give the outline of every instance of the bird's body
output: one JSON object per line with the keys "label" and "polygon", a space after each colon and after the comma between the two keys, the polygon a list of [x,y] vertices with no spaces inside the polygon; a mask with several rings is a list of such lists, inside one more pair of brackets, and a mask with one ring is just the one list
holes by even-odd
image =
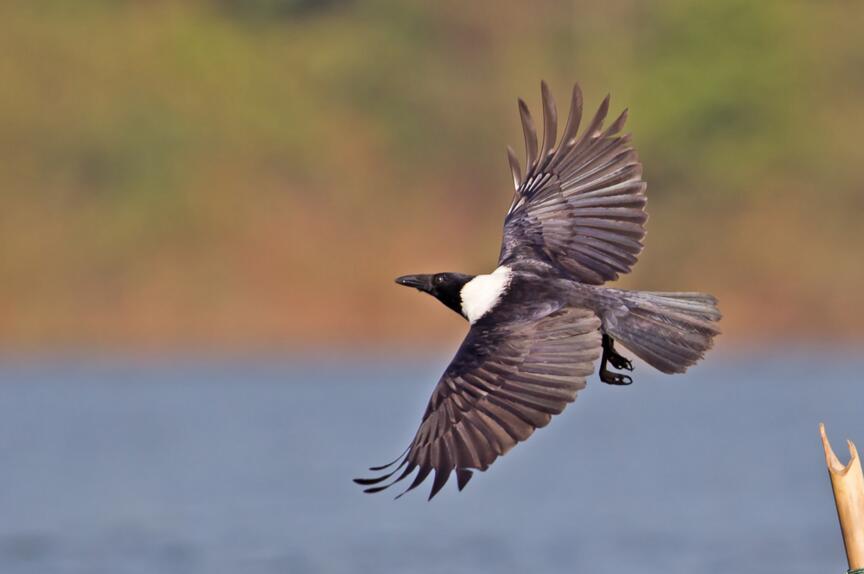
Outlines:
{"label": "bird's body", "polygon": [[629,145],[629,136],[619,136],[627,112],[601,131],[608,108],[608,96],[585,131],[576,137],[581,117],[581,91],[574,87],[570,117],[556,146],[556,106],[543,83],[544,137],[540,145],[525,103],[520,103],[528,166],[524,178],[513,150],[508,150],[516,192],[506,218],[499,265],[489,274],[442,273],[399,277],[396,282],[431,294],[470,323],[469,333],[434,390],[417,434],[405,453],[391,464],[371,469],[378,472],[398,463],[396,469],[380,477],[355,480],[370,492],[383,490],[419,469],[409,491],[435,472],[430,498],[436,494],[455,470],[460,490],[472,476],[472,469],[485,470],[494,460],[541,427],[573,401],[600,358],[600,381],[615,385],[631,384],[631,378],[606,367],[633,371],[631,363],[614,349],[616,340],[663,373],[680,373],[699,360],[711,345],[720,316],[713,296],[700,293],[663,293],[621,290],[601,285],[629,271],[642,247],[645,220],[645,184],[636,152]]}

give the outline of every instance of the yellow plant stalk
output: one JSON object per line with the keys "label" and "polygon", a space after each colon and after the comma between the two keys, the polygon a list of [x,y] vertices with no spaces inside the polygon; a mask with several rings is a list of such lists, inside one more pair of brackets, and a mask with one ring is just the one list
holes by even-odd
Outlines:
{"label": "yellow plant stalk", "polygon": [[843,466],[833,451],[827,437],[824,424],[820,423],[820,432],[826,458],[826,462],[832,486],[850,571],[864,569],[864,476],[856,447],[852,441],[847,441],[851,457],[847,464]]}

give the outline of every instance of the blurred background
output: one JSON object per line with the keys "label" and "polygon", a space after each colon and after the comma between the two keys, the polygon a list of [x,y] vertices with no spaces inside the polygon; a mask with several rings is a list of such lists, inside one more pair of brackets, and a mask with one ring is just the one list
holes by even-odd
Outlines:
{"label": "blurred background", "polygon": [[[819,450],[816,424],[825,418],[831,436],[864,439],[862,382],[864,203],[864,39],[860,32],[864,4],[853,2],[576,2],[333,0],[35,0],[0,3],[0,538],[2,572],[411,572],[681,570],[697,565],[738,572],[843,570],[842,548]],[[572,82],[582,84],[589,114],[610,91],[613,113],[630,108],[628,127],[643,161],[650,196],[647,247],[623,288],[712,291],[725,312],[718,349],[688,375],[670,380],[638,367],[635,386],[624,391],[593,383],[569,412],[458,495],[449,490],[432,504],[361,496],[348,480],[364,467],[393,457],[409,441],[429,393],[466,327],[433,300],[392,284],[396,275],[447,270],[481,273],[494,269],[511,186],[504,145],[522,149],[516,97],[524,97],[538,116],[540,79],[548,81],[564,115]]]}

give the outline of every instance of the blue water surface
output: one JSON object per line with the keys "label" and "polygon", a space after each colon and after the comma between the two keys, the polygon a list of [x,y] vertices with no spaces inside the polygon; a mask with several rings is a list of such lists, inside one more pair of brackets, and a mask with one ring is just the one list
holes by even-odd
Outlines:
{"label": "blue water surface", "polygon": [[802,348],[784,352],[718,354],[684,376],[667,377],[638,366],[635,385],[620,389],[593,380],[564,414],[474,479],[462,494],[451,484],[429,504],[426,485],[395,503],[389,493],[366,496],[350,481],[368,466],[393,459],[412,437],[425,402],[448,358],[407,359],[318,356],[228,359],[6,358],[0,367],[0,573],[126,573],[431,573],[622,572],[839,573],[845,571],[845,560],[816,425],[825,420],[836,449],[846,456],[843,438],[853,437],[864,447],[864,360],[854,355]]}

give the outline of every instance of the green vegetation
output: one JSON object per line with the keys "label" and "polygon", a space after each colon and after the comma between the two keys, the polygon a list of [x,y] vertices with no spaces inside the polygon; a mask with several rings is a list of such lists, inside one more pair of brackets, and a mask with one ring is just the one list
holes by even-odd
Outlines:
{"label": "green vegetation", "polygon": [[494,267],[502,217],[511,193],[503,145],[521,143],[515,97],[522,96],[539,113],[539,79],[546,78],[563,108],[573,80],[582,83],[590,111],[611,90],[613,110],[630,107],[630,128],[644,162],[652,214],[646,252],[624,286],[709,290],[721,297],[728,336],[864,336],[864,308],[857,297],[864,280],[862,143],[864,72],[863,4],[849,3],[628,1],[612,3],[437,2],[279,0],[168,2],[34,0],[0,5],[0,342],[9,349],[57,345],[308,344],[324,341],[369,342],[409,332],[407,313],[422,313],[430,339],[452,331],[453,319],[388,285],[395,274],[450,269],[483,272]]}

